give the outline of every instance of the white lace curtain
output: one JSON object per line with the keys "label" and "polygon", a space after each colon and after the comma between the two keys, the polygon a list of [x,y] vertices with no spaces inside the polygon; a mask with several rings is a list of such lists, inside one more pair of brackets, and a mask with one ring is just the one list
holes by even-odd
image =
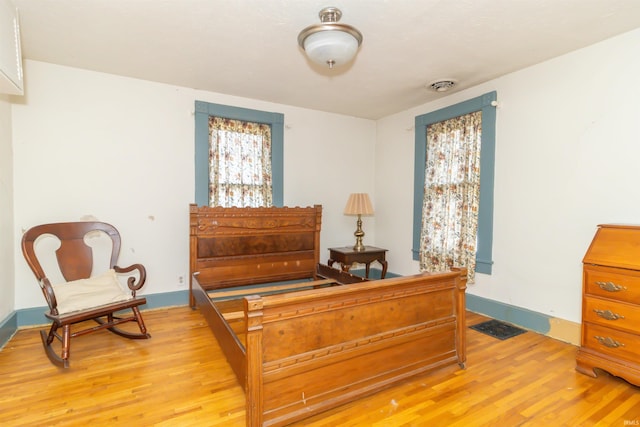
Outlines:
{"label": "white lace curtain", "polygon": [[271,133],[271,128],[268,124],[253,123],[211,116],[209,120],[209,206],[238,207],[257,207],[264,206],[268,207],[272,205]]}
{"label": "white lace curtain", "polygon": [[468,271],[468,283],[474,283],[480,181],[481,111],[479,111],[427,126],[427,148],[420,248],[420,271],[438,272],[446,270],[452,267],[466,267]]}

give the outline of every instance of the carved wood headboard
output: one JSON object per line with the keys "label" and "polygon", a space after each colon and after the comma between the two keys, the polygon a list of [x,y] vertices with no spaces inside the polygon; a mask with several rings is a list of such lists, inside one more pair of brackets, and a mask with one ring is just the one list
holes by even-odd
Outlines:
{"label": "carved wood headboard", "polygon": [[200,285],[206,290],[225,288],[236,286],[309,278],[315,278],[316,266],[319,260],[322,205],[310,207],[228,208],[199,206],[190,204],[190,285],[195,272]]}

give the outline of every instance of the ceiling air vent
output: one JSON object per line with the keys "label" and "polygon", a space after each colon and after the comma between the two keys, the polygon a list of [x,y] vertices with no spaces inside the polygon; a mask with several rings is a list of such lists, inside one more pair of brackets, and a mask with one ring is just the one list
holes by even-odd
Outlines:
{"label": "ceiling air vent", "polygon": [[447,91],[456,85],[456,80],[450,79],[441,79],[432,82],[427,85],[428,88],[433,90],[437,92],[443,92]]}

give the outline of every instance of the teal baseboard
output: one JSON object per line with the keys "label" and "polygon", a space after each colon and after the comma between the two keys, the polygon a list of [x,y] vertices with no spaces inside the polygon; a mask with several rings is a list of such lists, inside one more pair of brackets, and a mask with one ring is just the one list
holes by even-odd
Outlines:
{"label": "teal baseboard", "polygon": [[[369,278],[374,279],[380,279],[381,277],[382,270],[375,268],[371,268],[369,274]],[[355,269],[349,270],[350,273],[362,277],[366,277],[366,269]],[[385,278],[399,277],[400,275],[387,271]]]}
{"label": "teal baseboard", "polygon": [[[512,324],[545,335],[549,333],[551,326],[551,317],[543,314],[522,308],[466,293],[466,307],[470,311]],[[370,278],[375,279],[380,279],[381,273],[381,269],[372,268],[370,271]],[[366,269],[354,269],[349,272],[361,277],[365,277]],[[387,271],[386,278],[401,276]]]}
{"label": "teal baseboard", "polygon": [[551,317],[546,315],[523,308],[499,302],[470,294],[466,294],[466,306],[469,311],[485,315],[489,317],[509,323],[543,334],[547,334],[550,330],[550,321]]}
{"label": "teal baseboard", "polygon": [[[19,328],[48,325],[49,323],[44,314],[47,310],[47,306],[36,307],[16,310],[9,315],[0,325],[0,349],[6,344]],[[183,306],[188,305],[189,294],[187,289],[179,291],[146,295],[147,303],[140,308],[147,310],[175,306]],[[370,278],[379,279],[381,275],[381,270],[373,268],[370,271]],[[353,270],[350,272],[365,277],[365,269]],[[386,277],[397,277],[398,275],[387,271]]]}
{"label": "teal baseboard", "polygon": [[[551,327],[550,316],[533,311],[481,297],[467,293],[466,295],[467,303],[467,310],[515,325],[544,335],[548,334]],[[369,277],[373,279],[379,279],[382,272],[380,269],[372,268],[369,272]],[[364,268],[349,270],[349,272],[358,276],[364,277],[366,272]],[[385,278],[401,276],[401,275],[387,272]]]}
{"label": "teal baseboard", "polygon": [[[48,320],[44,315],[48,308],[46,306],[21,309],[12,312],[0,325],[0,349],[6,344],[19,328],[26,327],[30,327],[49,324]],[[188,303],[188,290],[147,295],[144,295],[148,302],[140,308],[146,310],[176,306],[186,306]]]}
{"label": "teal baseboard", "polygon": [[17,316],[15,312],[12,312],[0,325],[0,349],[4,347],[4,346],[10,339],[14,335],[17,330]]}
{"label": "teal baseboard", "polygon": [[189,301],[189,290],[178,291],[148,295],[145,296],[147,300],[147,304],[142,309],[152,309],[168,307],[175,306],[184,306],[188,305]]}
{"label": "teal baseboard", "polygon": [[[550,329],[550,321],[551,317],[540,313],[470,294],[466,294],[466,306],[468,310],[500,320],[546,335]],[[49,324],[43,313],[46,311],[46,306],[17,310],[10,314],[0,325],[0,349],[6,344],[20,327],[29,327]],[[186,306],[188,302],[188,290],[146,295],[147,304],[141,307],[144,310],[176,306]],[[370,271],[370,278],[379,279],[382,271],[373,267]],[[364,277],[365,269],[353,269],[351,273]],[[387,271],[386,278],[401,276]]]}
{"label": "teal baseboard", "polygon": [[[466,306],[468,310],[476,313],[519,326],[523,328],[543,334],[547,334],[550,330],[551,325],[550,321],[551,317],[543,314],[522,308],[466,293]],[[376,279],[380,279],[381,273],[381,269],[372,268],[370,271],[370,278]],[[366,270],[365,269],[354,269],[349,272],[364,278]],[[387,271],[386,278],[395,277],[401,276]]]}

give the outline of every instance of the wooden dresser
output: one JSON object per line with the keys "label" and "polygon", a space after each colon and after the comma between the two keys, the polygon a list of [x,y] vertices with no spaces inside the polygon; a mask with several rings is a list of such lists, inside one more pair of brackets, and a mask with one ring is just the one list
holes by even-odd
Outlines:
{"label": "wooden dresser", "polygon": [[622,378],[635,385],[640,386],[640,226],[622,225],[600,225],[583,260],[583,282],[581,346],[578,351],[576,369],[580,372],[596,378],[595,368],[599,368]]}

